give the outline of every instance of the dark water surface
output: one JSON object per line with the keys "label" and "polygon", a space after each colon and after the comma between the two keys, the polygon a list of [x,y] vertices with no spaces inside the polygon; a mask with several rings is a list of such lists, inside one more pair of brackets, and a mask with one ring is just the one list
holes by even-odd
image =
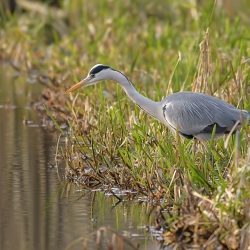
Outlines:
{"label": "dark water surface", "polygon": [[[49,170],[48,163],[54,163],[55,146],[57,142],[59,134],[44,127],[37,114],[29,105],[31,99],[41,91],[41,86],[30,81],[23,76],[14,79],[15,72],[8,68],[0,67],[0,246],[0,250],[33,249],[63,249],[78,237],[85,236],[102,226],[110,226],[123,234],[134,235],[131,240],[134,244],[138,243],[143,247],[139,249],[156,249],[145,237],[145,215],[148,208],[135,204],[120,204],[113,209],[112,205],[117,201],[114,197],[107,197],[99,192],[93,200],[93,193],[88,194],[79,199],[82,193],[76,192],[67,198],[62,188],[55,169]],[[58,165],[59,175],[63,178],[64,168],[64,162]],[[88,249],[97,249],[93,237]],[[83,249],[82,244],[78,244],[70,249]],[[24,118],[31,122],[27,125],[23,124]]]}

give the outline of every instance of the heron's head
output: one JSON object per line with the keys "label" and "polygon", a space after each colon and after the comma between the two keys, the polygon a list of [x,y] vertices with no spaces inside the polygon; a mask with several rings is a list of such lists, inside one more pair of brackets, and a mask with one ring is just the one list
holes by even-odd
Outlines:
{"label": "heron's head", "polygon": [[102,64],[98,64],[94,66],[93,66],[89,72],[86,78],[85,78],[75,85],[73,86],[64,93],[68,93],[73,91],[81,87],[84,87],[92,85],[101,81],[109,79],[109,72],[114,70],[108,66]]}

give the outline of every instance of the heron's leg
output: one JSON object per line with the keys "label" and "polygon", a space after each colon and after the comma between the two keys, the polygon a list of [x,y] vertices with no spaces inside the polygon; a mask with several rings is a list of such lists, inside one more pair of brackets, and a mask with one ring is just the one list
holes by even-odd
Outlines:
{"label": "heron's leg", "polygon": [[205,148],[205,149],[208,153],[209,150],[205,140],[198,139],[194,138],[193,141],[194,139],[193,144],[193,154],[196,154],[197,152],[197,144],[199,140]]}
{"label": "heron's leg", "polygon": [[[201,142],[204,146],[208,154],[209,150],[208,146],[205,140],[200,140]],[[212,166],[214,166],[214,158],[212,152],[211,152],[209,156],[209,160],[211,161]]]}
{"label": "heron's leg", "polygon": [[[204,146],[205,150],[208,154],[209,150],[209,148],[206,141],[199,138],[199,139],[194,138],[193,147],[193,154],[195,155],[197,152],[197,140],[199,140],[202,144]],[[213,167],[214,165],[214,158],[212,153],[210,153],[209,158],[210,162],[211,161]]]}
{"label": "heron's leg", "polygon": [[197,151],[197,140],[195,137],[193,140],[193,155],[195,155]]}
{"label": "heron's leg", "polygon": [[201,140],[200,138],[200,141],[203,145],[205,148],[208,153],[209,151],[209,149],[207,144],[205,140]]}

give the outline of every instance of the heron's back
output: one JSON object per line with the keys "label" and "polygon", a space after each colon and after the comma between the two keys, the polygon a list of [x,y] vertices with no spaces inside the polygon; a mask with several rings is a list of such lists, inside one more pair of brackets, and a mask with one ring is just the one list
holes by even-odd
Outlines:
{"label": "heron's back", "polygon": [[[177,128],[184,135],[191,136],[195,136],[201,133],[208,134],[211,136],[212,130],[215,124],[217,126],[216,133],[221,134],[228,133],[226,132],[230,131],[237,121],[243,119],[245,120],[250,118],[250,113],[246,111],[237,109],[237,108],[215,97],[200,93],[190,92],[178,92],[171,95],[164,99],[161,103],[164,117],[168,126],[175,129]],[[250,126],[250,122],[248,119],[248,123]]]}

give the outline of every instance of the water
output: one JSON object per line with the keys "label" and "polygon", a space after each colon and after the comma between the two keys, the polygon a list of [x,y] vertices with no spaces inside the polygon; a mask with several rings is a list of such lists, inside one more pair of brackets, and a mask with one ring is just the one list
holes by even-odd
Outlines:
{"label": "water", "polygon": [[[158,249],[148,241],[145,235],[146,214],[151,209],[135,203],[121,203],[115,207],[111,206],[118,201],[113,197],[107,197],[103,194],[90,192],[81,197],[82,193],[78,192],[71,193],[68,197],[60,182],[55,169],[48,169],[48,163],[54,164],[55,147],[59,134],[50,130],[43,126],[36,112],[29,105],[31,99],[41,91],[41,87],[36,84],[28,83],[25,78],[20,76],[15,81],[13,77],[15,73],[8,68],[1,67],[0,72],[0,249],[7,250],[26,249],[43,249],[50,250],[62,249],[79,237],[86,236],[103,226],[109,226],[117,230],[124,235],[133,235],[131,240],[135,245],[139,243],[143,247],[139,249]],[[59,176],[63,177],[65,163],[61,162],[58,167]],[[88,243],[89,249],[96,249],[95,239],[92,237]],[[82,243],[76,245],[70,249],[83,249]],[[24,120],[30,121],[25,126]],[[103,241],[101,249],[105,248]],[[125,249],[132,249],[126,246]]]}

